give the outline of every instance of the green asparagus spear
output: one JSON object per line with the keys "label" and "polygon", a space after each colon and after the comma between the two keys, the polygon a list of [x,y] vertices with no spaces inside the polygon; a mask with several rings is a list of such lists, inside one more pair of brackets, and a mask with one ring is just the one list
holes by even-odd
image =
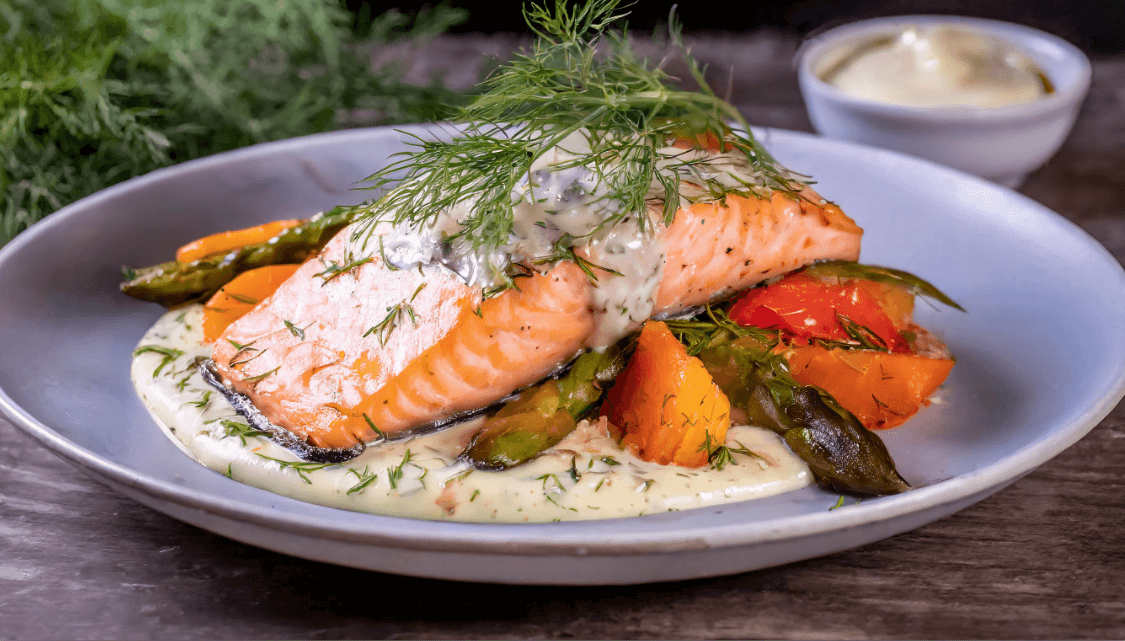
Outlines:
{"label": "green asparagus spear", "polygon": [[844,278],[857,278],[885,284],[900,286],[910,290],[914,295],[928,297],[961,311],[965,311],[962,307],[930,283],[908,272],[891,268],[872,265],[865,265],[850,261],[829,261],[808,266],[804,272],[813,276],[832,276]]}
{"label": "green asparagus spear", "polygon": [[889,453],[879,437],[867,429],[851,414],[838,405],[829,395],[811,386],[800,386],[789,374],[783,357],[771,352],[771,345],[757,337],[749,336],[703,348],[698,355],[721,389],[727,394],[732,407],[745,411],[749,423],[766,427],[782,435],[789,448],[809,466],[818,482],[834,490],[854,493],[879,495],[899,493],[910,488],[909,484],[900,476]]}
{"label": "green asparagus spear", "polygon": [[613,380],[624,366],[625,359],[621,349],[615,345],[603,352],[586,352],[579,357],[567,374],[556,380],[550,380],[525,391],[516,399],[506,404],[476,432],[459,458],[469,461],[476,468],[486,470],[502,470],[517,466],[537,456],[544,450],[558,443],[575,429],[577,423],[600,399],[606,384]]}
{"label": "green asparagus spear", "polygon": [[339,207],[286,230],[269,242],[250,245],[220,255],[204,258],[187,264],[173,261],[136,270],[130,274],[131,278],[120,286],[122,292],[135,298],[172,307],[185,303],[208,298],[242,272],[267,265],[300,263],[313,253],[320,250],[335,234],[352,221],[354,207]]}

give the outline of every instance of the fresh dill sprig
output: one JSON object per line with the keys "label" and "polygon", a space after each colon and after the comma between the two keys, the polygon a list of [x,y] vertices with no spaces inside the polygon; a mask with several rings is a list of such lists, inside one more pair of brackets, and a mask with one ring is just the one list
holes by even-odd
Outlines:
{"label": "fresh dill sprig", "polygon": [[372,334],[377,334],[379,340],[380,346],[385,346],[386,342],[390,335],[399,324],[401,317],[406,310],[414,311],[405,301],[386,308],[388,313],[380,322],[366,330],[363,336],[366,337]]}
{"label": "fresh dill sprig", "polygon": [[273,369],[254,376],[248,377],[242,380],[247,383],[254,383],[259,382],[279,371],[280,366]]}
{"label": "fresh dill sprig", "polygon": [[304,483],[308,484],[312,484],[311,480],[307,475],[307,473],[320,470],[332,465],[328,463],[316,463],[304,461],[287,461],[271,457],[260,453],[255,453],[260,457],[277,463],[283,468],[289,468],[295,470]]}
{"label": "fresh dill sprig", "polygon": [[552,482],[557,490],[564,492],[566,491],[556,474],[546,473],[535,478],[535,480],[541,480],[544,493],[548,491],[547,485],[548,481]]}
{"label": "fresh dill sprig", "polygon": [[[482,84],[481,91],[454,119],[463,124],[448,141],[415,137],[408,152],[367,180],[373,190],[395,186],[360,216],[365,225],[356,235],[371,234],[380,221],[420,229],[456,207],[468,209],[459,219],[461,228],[445,239],[457,249],[481,257],[499,282],[511,265],[494,263],[490,257],[508,242],[513,228],[513,196],[530,181],[536,161],[574,134],[586,139],[566,150],[570,157],[554,168],[581,167],[594,173],[601,187],[595,199],[600,206],[599,230],[632,216],[643,231],[649,226],[646,213],[653,202],[663,200],[661,219],[669,225],[688,194],[681,189],[682,180],[699,185],[712,200],[732,191],[762,195],[777,191],[796,194],[804,187],[754,140],[744,119],[733,106],[716,96],[683,45],[678,24],[673,20],[670,32],[700,90],[688,92],[674,87],[672,77],[636,54],[627,35],[609,28],[627,14],[619,9],[622,0],[593,0],[577,3],[555,0],[554,6],[531,4],[523,12],[538,40],[528,53],[519,54]],[[727,157],[737,159],[756,180],[722,188],[699,170],[701,154],[670,147],[680,137],[701,135],[719,139]],[[584,239],[564,236],[566,242],[556,244],[556,253],[563,252]]]}
{"label": "fresh dill sprig", "polygon": [[738,465],[732,454],[740,454],[747,457],[766,460],[739,442],[737,447],[714,443],[710,433],[706,431],[704,443],[697,450],[707,452],[709,467],[721,472],[727,465]]}
{"label": "fresh dill sprig", "polygon": [[133,353],[134,357],[144,353],[156,353],[162,355],[163,359],[153,372],[153,379],[157,378],[163,369],[177,358],[183,356],[184,352],[176,349],[162,346],[152,345],[145,345],[137,348]]}
{"label": "fresh dill sprig", "polygon": [[209,389],[203,392],[201,397],[197,401],[193,401],[188,404],[200,409],[205,409],[209,404],[212,392]]}
{"label": "fresh dill sprig", "polygon": [[560,260],[571,260],[581,269],[590,281],[592,283],[596,284],[598,280],[598,276],[594,270],[598,270],[618,276],[622,275],[619,271],[603,266],[595,264],[577,252],[573,246],[558,249],[551,255],[534,260],[534,264],[548,264],[556,262]]}
{"label": "fresh dill sprig", "polygon": [[220,424],[224,429],[226,437],[239,437],[242,446],[246,446],[246,437],[265,436],[269,436],[268,432],[258,430],[247,424],[232,420],[226,419],[221,419]]}
{"label": "fresh dill sprig", "polygon": [[371,430],[375,433],[384,441],[388,440],[388,437],[386,433],[382,431],[366,413],[363,413],[362,415],[365,421]]}
{"label": "fresh dill sprig", "polygon": [[709,346],[735,338],[752,337],[771,348],[778,343],[778,334],[776,330],[762,329],[755,327],[741,326],[729,319],[725,312],[707,305],[701,314],[692,319],[664,321],[669,330],[684,344],[688,354],[693,356],[697,355]]}
{"label": "fresh dill sprig", "polygon": [[260,303],[261,301],[257,299],[237,293],[227,292],[227,295],[236,301],[245,304],[254,306]]}
{"label": "fresh dill sprig", "polygon": [[417,315],[412,305],[413,301],[425,287],[427,283],[422,283],[416,289],[410,299],[402,301],[396,305],[387,307],[387,315],[378,323],[367,330],[362,336],[366,337],[374,333],[378,335],[380,346],[385,346],[390,335],[400,324],[404,315],[408,317],[413,325],[417,326]]}
{"label": "fresh dill sprig", "polygon": [[[235,353],[229,361],[228,365],[233,368],[243,365],[263,355],[269,351],[269,347],[263,350],[259,350],[256,348],[248,347]],[[235,360],[241,354],[251,352],[257,352],[241,360]]]}
{"label": "fresh dill sprig", "polygon": [[295,324],[288,320],[284,319],[283,318],[283,322],[286,328],[290,331],[292,335],[298,338],[302,341],[306,340],[305,339],[305,335],[304,328],[297,327]]}
{"label": "fresh dill sprig", "polygon": [[326,285],[329,282],[363,265],[373,261],[373,257],[368,257],[356,259],[349,253],[345,253],[344,263],[340,264],[335,261],[327,263],[321,258],[321,263],[326,269],[313,275],[315,277],[319,277],[323,280],[322,285]]}
{"label": "fresh dill sprig", "polygon": [[350,495],[356,493],[361,492],[369,485],[376,482],[379,476],[378,472],[371,472],[368,465],[361,471],[357,470],[353,468],[349,468],[347,473],[355,475],[357,479],[357,483],[347,490],[346,495]]}
{"label": "fresh dill sprig", "polygon": [[177,382],[176,387],[178,392],[183,392],[187,386],[195,372],[193,367],[189,367],[183,377]]}
{"label": "fresh dill sprig", "polygon": [[437,85],[417,86],[404,83],[397,65],[371,70],[370,48],[404,38],[428,38],[463,20],[466,12],[443,5],[419,12],[414,20],[394,10],[367,18],[361,29],[354,29],[355,18],[339,0],[192,0],[188,2],[143,2],[112,0],[5,0],[0,9],[0,246],[42,217],[82,197],[126,179],[175,163],[248,145],[355,125],[428,121],[446,116],[445,103],[462,100],[459,95]]}
{"label": "fresh dill sprig", "polygon": [[577,469],[576,462],[576,456],[572,456],[572,460],[569,468],[567,472],[573,483],[577,483],[582,475]]}
{"label": "fresh dill sprig", "polygon": [[858,344],[858,347],[867,350],[887,352],[891,351],[885,340],[871,329],[859,323],[844,315],[837,313],[836,317],[838,322],[847,334],[851,340]]}
{"label": "fresh dill sprig", "polygon": [[404,467],[411,462],[412,456],[411,450],[407,449],[402,459],[397,466],[387,468],[388,481],[392,489],[397,489],[399,483],[404,477]]}

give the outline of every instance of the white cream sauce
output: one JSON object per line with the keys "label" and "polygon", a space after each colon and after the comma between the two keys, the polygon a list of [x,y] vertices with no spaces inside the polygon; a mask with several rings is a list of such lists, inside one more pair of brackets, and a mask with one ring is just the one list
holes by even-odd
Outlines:
{"label": "white cream sauce", "polygon": [[202,306],[193,305],[166,313],[147,333],[138,345],[177,350],[166,354],[147,350],[134,357],[131,377],[145,405],[170,437],[186,453],[211,469],[244,483],[304,501],[363,512],[428,519],[489,522],[542,522],[636,516],[764,497],[804,487],[813,481],[809,470],[771,431],[738,425],[728,431],[727,446],[748,449],[754,456],[733,453],[734,463],[721,470],[660,465],[640,460],[623,450],[607,435],[603,422],[582,422],[574,433],[533,461],[503,472],[476,471],[456,459],[477,425],[464,424],[438,433],[370,446],[360,457],[339,465],[307,464],[263,436],[239,436],[238,431],[249,429],[220,393],[206,384],[195,370],[193,359],[211,354],[211,346],[201,341]]}
{"label": "white cream sauce", "polygon": [[891,39],[863,47],[824,74],[824,81],[854,95],[890,104],[939,107],[954,106],[993,107],[1032,102],[1042,98],[1050,91],[1043,72],[1027,55],[1006,42],[982,33],[947,26],[908,27]]}
{"label": "white cream sauce", "polygon": [[[474,250],[466,240],[456,237],[472,210],[470,202],[461,202],[421,229],[399,227],[375,240],[365,237],[351,250],[357,255],[371,255],[378,250],[396,267],[408,269],[437,261],[454,272],[469,285],[487,290],[502,283],[504,273],[513,262],[534,267],[556,260],[559,241],[567,238],[580,255],[587,259],[597,280],[593,303],[596,327],[586,346],[600,349],[616,342],[652,316],[665,262],[660,214],[666,194],[664,186],[654,178],[645,197],[649,205],[641,211],[622,214],[623,203],[615,199],[603,176],[620,163],[609,159],[601,169],[580,165],[576,161],[590,152],[589,133],[580,129],[536,159],[527,176],[512,193],[512,226],[508,243],[485,256]],[[720,198],[722,193],[765,187],[766,181],[740,152],[717,153],[713,151],[667,147],[657,150],[659,168],[674,170],[680,179],[681,207],[696,201]]]}

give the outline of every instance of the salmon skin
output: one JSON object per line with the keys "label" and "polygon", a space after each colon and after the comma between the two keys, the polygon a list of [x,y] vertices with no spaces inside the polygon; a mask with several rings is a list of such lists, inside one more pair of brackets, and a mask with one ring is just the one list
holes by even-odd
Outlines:
{"label": "salmon skin", "polygon": [[[248,398],[267,420],[320,448],[348,448],[443,421],[489,405],[559,370],[581,352],[595,329],[592,282],[577,264],[567,260],[517,281],[519,286],[488,300],[439,263],[404,270],[385,264],[379,256],[356,261],[349,251],[349,229],[328,243],[320,256],[305,263],[274,294],[229,327],[213,349],[214,369],[228,388]],[[674,314],[820,260],[857,260],[863,231],[839,209],[808,189],[798,198],[777,193],[765,200],[730,194],[719,202],[694,204],[682,210],[661,234],[666,256],[653,314]]]}
{"label": "salmon skin", "polygon": [[219,390],[235,410],[245,418],[251,427],[258,431],[268,435],[277,443],[290,450],[303,460],[314,463],[337,464],[353,459],[363,453],[366,444],[361,443],[349,448],[340,448],[320,447],[310,444],[293,433],[275,425],[258,410],[247,396],[234,391],[224,386],[216,374],[213,360],[200,358],[194,365],[204,381]]}

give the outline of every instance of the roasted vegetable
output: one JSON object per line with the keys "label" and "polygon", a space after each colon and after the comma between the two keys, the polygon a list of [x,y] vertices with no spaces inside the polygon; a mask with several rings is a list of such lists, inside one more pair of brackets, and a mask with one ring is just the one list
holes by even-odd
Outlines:
{"label": "roasted vegetable", "polygon": [[730,319],[738,324],[779,330],[780,351],[788,361],[793,378],[802,385],[812,385],[826,392],[870,430],[895,427],[914,415],[950,373],[954,360],[941,341],[913,323],[914,295],[924,295],[960,309],[950,298],[925,281],[903,271],[839,261],[819,264],[788,276],[771,285],[754,289],[731,305]]}
{"label": "roasted vegetable", "polygon": [[[855,279],[839,282],[826,281],[802,271],[787,276],[776,283],[751,290],[732,305],[729,312],[731,320],[741,325],[782,330],[782,337],[806,341],[813,338],[827,341],[856,343],[858,347],[909,354],[910,347],[895,325],[896,320],[908,319],[912,309],[913,296],[904,289]],[[888,307],[894,307],[895,319],[883,307],[886,298]]]}
{"label": "roasted vegetable", "polygon": [[[204,304],[202,327],[205,339],[210,343],[218,339],[226,328],[251,310],[260,302],[271,295],[276,289],[298,269],[300,265],[286,264],[261,267],[241,273],[223,287]],[[302,329],[294,327],[290,330],[298,333]]]}
{"label": "roasted vegetable", "polygon": [[788,373],[784,358],[772,351],[773,345],[754,336],[746,336],[733,341],[714,344],[703,349],[698,356],[719,386],[727,394],[732,408],[744,412],[748,423],[768,428],[782,435],[790,449],[807,464],[821,484],[838,491],[878,495],[902,492],[910,487],[895,469],[894,462],[879,437],[868,430],[829,396],[813,387],[800,385]]}
{"label": "roasted vegetable", "polygon": [[638,458],[663,464],[673,464],[689,467],[700,467],[707,463],[712,445],[723,445],[730,422],[730,404],[699,359],[688,355],[683,345],[662,322],[648,321],[638,337],[636,351],[608,394],[602,412],[619,432],[621,446],[633,451]]}
{"label": "roasted vegetable", "polygon": [[586,352],[579,357],[568,372],[557,380],[549,380],[525,391],[486,420],[484,426],[476,432],[459,458],[468,461],[478,469],[495,470],[508,469],[536,457],[544,450],[556,444],[573,431],[577,423],[601,398],[605,386],[617,376],[624,366],[624,356],[619,346],[613,346],[602,352]]}
{"label": "roasted vegetable", "polygon": [[266,243],[287,229],[301,224],[301,220],[291,219],[270,222],[248,228],[221,232],[198,239],[179,248],[176,253],[176,261],[183,263],[190,263],[218,253],[225,253],[248,245]]}
{"label": "roasted vegetable", "polygon": [[792,347],[785,352],[793,378],[803,385],[815,386],[827,392],[842,406],[847,408],[868,429],[885,429],[898,426],[914,415],[949,375],[955,361],[946,352],[943,356],[908,353],[890,353],[867,350],[828,349],[814,345]]}
{"label": "roasted vegetable", "polygon": [[123,293],[138,299],[173,307],[185,303],[209,298],[241,272],[268,265],[300,263],[319,250],[338,232],[351,222],[354,209],[350,207],[338,207],[328,212],[315,216],[302,224],[286,229],[270,241],[245,246],[226,253],[207,257],[190,263],[170,262],[134,270],[128,270],[130,279],[120,285]]}

